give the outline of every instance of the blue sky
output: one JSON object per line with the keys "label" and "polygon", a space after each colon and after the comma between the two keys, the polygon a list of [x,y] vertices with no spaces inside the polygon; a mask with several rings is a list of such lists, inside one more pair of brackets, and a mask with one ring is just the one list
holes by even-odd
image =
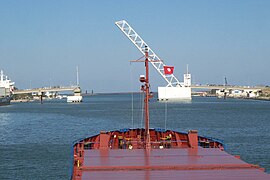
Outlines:
{"label": "blue sky", "polygon": [[[148,0],[124,1],[120,0],[114,1],[78,1],[58,0],[38,1],[22,0],[6,1],[0,0],[0,67],[15,82],[18,88],[40,87],[54,85],[64,85],[75,84],[76,78],[76,68],[78,64],[80,71],[80,84],[83,90],[99,92],[118,92],[139,90],[138,76],[144,72],[143,65],[138,63],[130,65],[130,60],[138,59],[142,56],[136,48],[115,25],[115,21],[125,19],[140,35],[155,52],[166,64],[175,66],[175,75],[182,81],[187,63],[192,74],[192,83],[211,84],[223,84],[226,76],[229,84],[248,85],[269,85],[270,68],[270,1],[264,0],[230,0],[222,1],[208,0],[186,1],[182,0],[174,1]],[[151,82],[153,91],[157,91],[156,87],[165,85],[165,82],[153,68],[151,68]]]}

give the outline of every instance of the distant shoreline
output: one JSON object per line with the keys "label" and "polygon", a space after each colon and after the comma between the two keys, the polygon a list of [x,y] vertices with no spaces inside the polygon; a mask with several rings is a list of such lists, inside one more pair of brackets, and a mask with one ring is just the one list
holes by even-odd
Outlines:
{"label": "distant shoreline", "polygon": [[[86,96],[101,95],[111,95],[126,94],[139,94],[143,92],[110,92],[112,93],[109,92],[107,93],[95,93],[91,94],[93,93],[89,93],[85,94],[87,93],[82,93],[82,96]],[[156,93],[158,92],[153,92]]]}
{"label": "distant shoreline", "polygon": [[[94,94],[88,93],[90,94],[83,93],[82,96],[87,96],[102,95],[112,95],[127,94],[139,94],[143,92],[113,92],[109,93],[109,92],[107,93],[92,93]],[[270,97],[259,97],[253,98],[233,97],[228,97],[226,98],[242,99],[257,100],[266,101],[270,101]],[[215,96],[199,96],[202,97],[217,97]],[[194,97],[198,97],[196,96],[191,96]],[[154,92],[152,93],[156,93],[158,92]]]}

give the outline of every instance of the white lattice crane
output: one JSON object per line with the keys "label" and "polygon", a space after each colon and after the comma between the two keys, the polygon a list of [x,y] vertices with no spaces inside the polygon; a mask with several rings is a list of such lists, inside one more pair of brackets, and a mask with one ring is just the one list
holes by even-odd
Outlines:
{"label": "white lattice crane", "polygon": [[115,22],[115,23],[119,28],[130,40],[139,50],[143,55],[145,52],[145,48],[147,45],[149,52],[149,59],[151,63],[154,67],[165,80],[168,84],[167,83],[167,87],[175,87],[176,85],[181,86],[180,82],[178,80],[174,75],[175,74],[166,75],[164,71],[164,66],[166,66],[162,60],[161,62],[161,60],[147,44],[135,31],[128,23],[127,21],[123,20]]}
{"label": "white lattice crane", "polygon": [[168,71],[168,67],[164,63],[154,52],[147,44],[124,19],[116,22],[115,23],[119,28],[128,38],[139,50],[144,56],[145,52],[145,47],[148,47],[148,57],[150,61],[153,66],[165,80],[167,82],[167,86],[165,87],[158,87],[158,99],[160,100],[177,99],[191,99],[191,90],[190,86],[191,82],[191,76],[188,72],[184,76],[184,83],[180,83],[173,73],[173,68],[172,71],[169,67],[169,74]]}

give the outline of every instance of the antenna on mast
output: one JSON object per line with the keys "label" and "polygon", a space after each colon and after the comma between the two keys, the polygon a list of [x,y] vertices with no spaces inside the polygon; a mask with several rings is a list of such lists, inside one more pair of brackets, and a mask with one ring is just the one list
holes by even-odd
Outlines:
{"label": "antenna on mast", "polygon": [[149,90],[150,85],[149,82],[149,55],[148,57],[149,50],[147,44],[145,47],[145,66],[146,72],[144,82],[140,77],[140,81],[145,83],[144,84],[142,87],[142,89],[145,93],[144,105],[145,111],[145,133],[146,135],[145,139],[146,145],[145,145],[147,150],[150,150],[151,148],[150,137],[149,124],[149,100],[151,97]]}
{"label": "antenna on mast", "polygon": [[79,86],[79,70],[78,66],[76,66],[77,76],[77,86]]}
{"label": "antenna on mast", "polygon": [[151,92],[150,94],[149,73],[149,62],[153,62],[149,59],[149,48],[146,44],[143,49],[144,49],[145,56],[145,60],[141,60],[131,61],[132,62],[144,62],[145,64],[145,75],[141,75],[139,81],[144,84],[141,86],[141,90],[143,91],[145,95],[144,102],[144,110],[145,128],[145,148],[148,150],[152,149],[151,148],[150,135],[149,124],[149,101],[153,96]]}

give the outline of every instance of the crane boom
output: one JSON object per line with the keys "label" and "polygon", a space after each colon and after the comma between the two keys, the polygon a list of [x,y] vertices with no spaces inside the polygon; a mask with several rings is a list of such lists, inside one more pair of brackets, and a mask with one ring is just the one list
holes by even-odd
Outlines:
{"label": "crane boom", "polygon": [[180,82],[178,80],[174,75],[175,74],[165,75],[164,68],[164,66],[167,66],[161,60],[147,44],[135,31],[128,23],[127,21],[123,20],[115,22],[115,23],[118,27],[129,39],[139,50],[143,55],[145,52],[145,48],[147,45],[149,54],[149,60],[153,66],[165,80],[168,84],[167,83],[167,87],[175,87],[176,85],[181,86]]}

